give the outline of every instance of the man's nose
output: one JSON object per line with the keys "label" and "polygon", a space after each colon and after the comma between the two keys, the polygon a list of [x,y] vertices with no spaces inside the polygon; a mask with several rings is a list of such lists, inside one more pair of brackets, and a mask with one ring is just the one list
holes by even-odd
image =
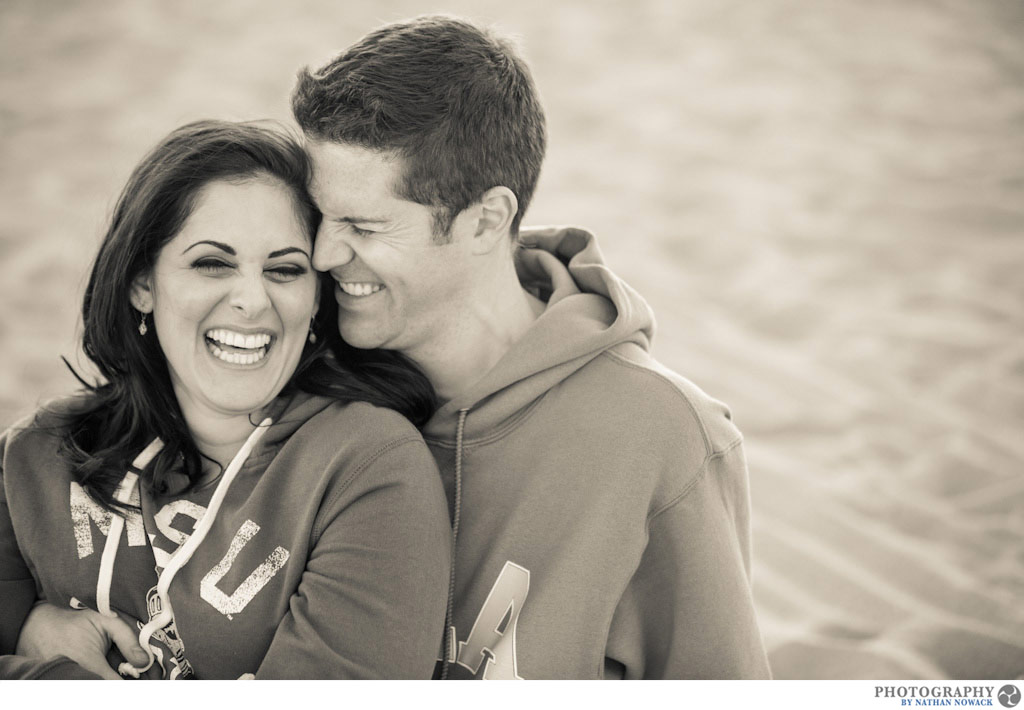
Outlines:
{"label": "man's nose", "polygon": [[345,236],[337,233],[329,233],[322,225],[318,231],[314,247],[312,263],[316,270],[325,272],[348,263],[354,258],[355,253]]}
{"label": "man's nose", "polygon": [[262,272],[240,278],[235,283],[230,296],[230,305],[241,313],[248,319],[255,319],[270,307],[271,303]]}

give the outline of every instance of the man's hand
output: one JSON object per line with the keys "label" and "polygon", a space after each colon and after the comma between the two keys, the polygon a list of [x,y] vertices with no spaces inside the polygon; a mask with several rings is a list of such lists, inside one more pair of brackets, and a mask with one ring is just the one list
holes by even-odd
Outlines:
{"label": "man's hand", "polygon": [[43,602],[36,605],[29,614],[21,630],[17,644],[16,654],[44,659],[65,655],[87,670],[106,679],[121,679],[116,670],[111,668],[106,658],[107,652],[113,643],[127,660],[134,665],[141,667],[148,663],[148,655],[138,644],[136,634],[129,625],[119,618],[106,617],[93,610],[62,609],[49,603]]}

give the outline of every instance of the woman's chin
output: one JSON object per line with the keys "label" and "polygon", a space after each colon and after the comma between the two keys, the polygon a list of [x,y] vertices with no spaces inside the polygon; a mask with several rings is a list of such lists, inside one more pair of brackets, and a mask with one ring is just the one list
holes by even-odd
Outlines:
{"label": "woman's chin", "polygon": [[256,416],[277,398],[289,379],[266,368],[241,367],[233,369],[232,373],[223,373],[218,377],[211,377],[202,390],[201,397],[190,399],[206,401],[214,410],[231,415],[244,415]]}
{"label": "woman's chin", "polygon": [[[198,360],[190,371],[179,373],[172,371],[172,379],[176,394],[188,419],[188,413],[205,411],[218,417],[229,416],[246,416],[258,423],[262,413],[280,394],[295,372],[301,353],[288,353],[284,349],[270,352],[267,357],[251,363],[226,362],[216,357],[207,350],[204,357]],[[196,410],[185,403],[198,405]]]}

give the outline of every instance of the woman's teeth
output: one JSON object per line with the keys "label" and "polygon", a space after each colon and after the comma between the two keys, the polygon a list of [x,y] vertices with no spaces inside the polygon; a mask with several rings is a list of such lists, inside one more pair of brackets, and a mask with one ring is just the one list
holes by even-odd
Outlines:
{"label": "woman's teeth", "polygon": [[240,333],[223,329],[215,329],[207,332],[206,337],[220,344],[227,345],[239,348],[253,349],[270,344],[271,336],[265,333],[245,335]]}
{"label": "woman's teeth", "polygon": [[352,296],[366,296],[380,291],[383,287],[382,284],[346,282],[338,282],[339,288],[345,293]]}
{"label": "woman's teeth", "polygon": [[261,360],[266,356],[267,348],[262,348],[253,353],[225,352],[215,345],[211,344],[209,349],[212,354],[219,359],[227,363],[244,365],[253,364]]}
{"label": "woman's teeth", "polygon": [[270,335],[264,333],[247,335],[223,329],[214,329],[205,334],[208,349],[214,357],[227,363],[241,365],[249,365],[260,361],[266,356],[272,339]]}

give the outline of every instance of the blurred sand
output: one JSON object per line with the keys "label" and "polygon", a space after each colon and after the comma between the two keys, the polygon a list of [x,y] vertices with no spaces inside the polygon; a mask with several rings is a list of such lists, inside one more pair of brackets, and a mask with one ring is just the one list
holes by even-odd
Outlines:
{"label": "blurred sand", "polygon": [[74,388],[58,357],[74,353],[78,304],[87,268],[115,196],[136,159],[170,128],[195,117],[289,119],[287,97],[298,66],[318,64],[380,22],[437,9],[464,14],[519,35],[548,109],[551,149],[528,223],[577,223],[597,231],[610,264],[649,299],[660,321],[654,350],[661,360],[728,403],[747,438],[754,501],[755,593],[774,670],[779,678],[1022,678],[1024,670],[1024,277],[1024,5],[1012,0],[693,2],[455,2],[431,6],[413,2],[36,2],[6,0],[0,7],[0,312],[0,426],[7,426],[42,399]]}

